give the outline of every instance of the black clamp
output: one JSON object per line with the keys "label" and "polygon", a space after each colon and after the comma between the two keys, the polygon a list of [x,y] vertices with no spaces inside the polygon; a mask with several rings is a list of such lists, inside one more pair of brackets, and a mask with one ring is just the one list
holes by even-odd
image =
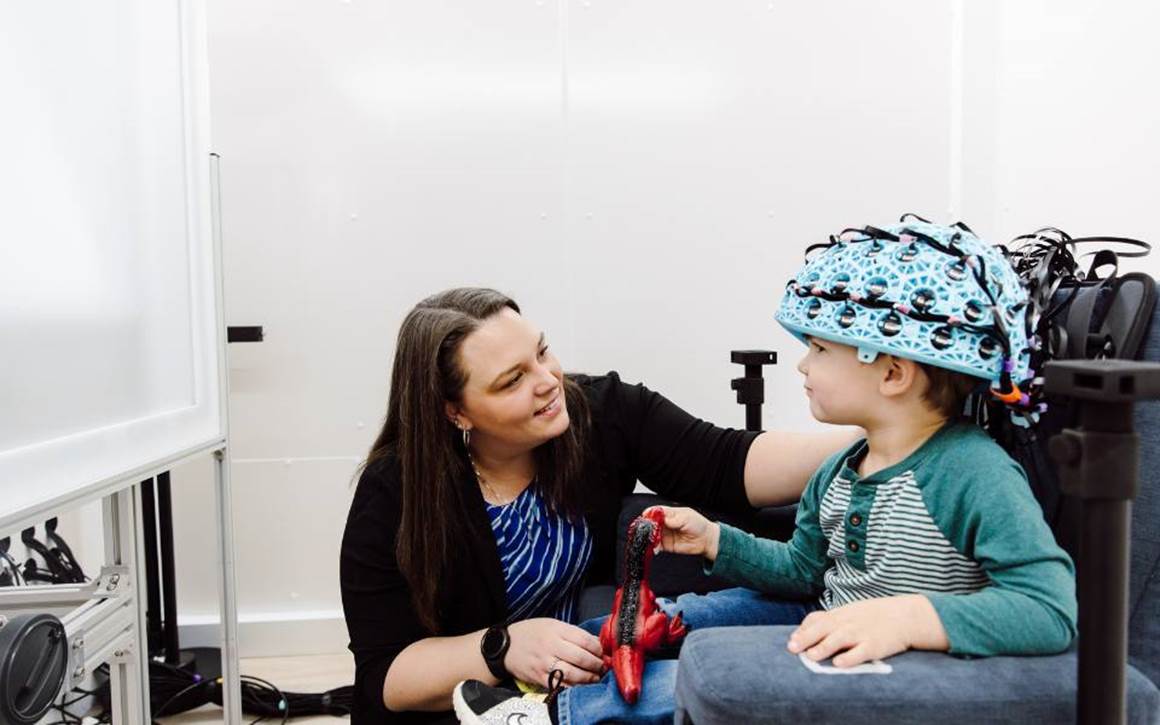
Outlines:
{"label": "black clamp", "polygon": [[731,379],[731,388],[737,392],[737,402],[746,407],[746,429],[755,431],[761,430],[761,408],[764,402],[764,389],[763,366],[777,364],[777,353],[773,351],[755,350],[736,350],[731,352],[731,362],[744,366],[744,377]]}
{"label": "black clamp", "polygon": [[227,343],[262,342],[264,338],[264,331],[262,326],[227,326]]}

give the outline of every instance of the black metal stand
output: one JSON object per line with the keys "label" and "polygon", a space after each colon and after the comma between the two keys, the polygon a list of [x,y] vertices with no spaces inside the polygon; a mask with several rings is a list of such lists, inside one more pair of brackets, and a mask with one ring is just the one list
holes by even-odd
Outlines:
{"label": "black metal stand", "polygon": [[198,672],[195,655],[180,649],[178,625],[172,506],[170,475],[167,471],[159,474],[155,479],[142,481],[142,520],[144,531],[143,549],[146,568],[146,629],[149,657],[162,657],[167,664]]}
{"label": "black metal stand", "polygon": [[1079,429],[1066,429],[1050,441],[1050,454],[1058,464],[1063,493],[1081,499],[1083,508],[1078,563],[1079,647],[1077,717],[1081,725],[1112,725],[1125,722],[1127,638],[1128,558],[1130,526],[1130,502],[1138,492],[1138,437],[1133,428],[1134,400],[1160,398],[1160,364],[1118,360],[1054,361],[1046,367],[1046,389],[1050,394],[1071,397],[1081,402]]}
{"label": "black metal stand", "polygon": [[764,402],[764,389],[763,366],[777,364],[777,352],[758,350],[736,350],[731,352],[731,362],[745,366],[743,377],[731,379],[731,388],[737,392],[737,402],[744,405],[746,409],[746,430],[762,431],[762,406]]}
{"label": "black metal stand", "polygon": [[143,546],[146,576],[146,631],[149,657],[157,656],[161,650],[162,625],[161,621],[162,615],[160,591],[160,578],[158,566],[158,557],[156,503],[153,478],[141,482],[143,535]]}
{"label": "black metal stand", "polygon": [[174,548],[171,489],[169,471],[158,474],[157,484],[161,574],[164,615],[162,630],[165,660],[168,664],[177,665],[180,659],[180,650],[178,628]]}

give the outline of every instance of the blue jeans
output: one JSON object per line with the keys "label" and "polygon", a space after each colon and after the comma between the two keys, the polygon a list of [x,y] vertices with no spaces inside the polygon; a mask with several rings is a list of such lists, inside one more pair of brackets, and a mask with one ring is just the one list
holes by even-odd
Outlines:
{"label": "blue jeans", "polygon": [[[674,715],[677,660],[646,660],[640,699],[633,705],[626,704],[620,694],[612,672],[607,672],[598,684],[573,686],[562,691],[557,700],[557,714],[560,725],[584,725],[609,721],[641,723],[671,723]],[[752,590],[735,588],[702,595],[688,594],[678,597],[675,601],[658,599],[658,606],[671,617],[679,611],[690,630],[715,627],[799,624],[807,614],[820,608],[816,601],[792,601],[778,600]],[[578,626],[597,636],[605,618],[587,620]]]}

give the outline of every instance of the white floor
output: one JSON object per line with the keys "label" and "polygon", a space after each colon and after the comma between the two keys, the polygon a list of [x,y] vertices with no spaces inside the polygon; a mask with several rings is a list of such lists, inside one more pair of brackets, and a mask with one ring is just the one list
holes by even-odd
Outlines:
{"label": "white floor", "polygon": [[[353,660],[350,654],[241,659],[240,669],[243,674],[264,678],[280,688],[297,692],[321,692],[338,687],[353,684],[354,672]],[[178,715],[161,717],[158,722],[167,725],[187,725],[223,722],[222,709],[214,705],[209,705]],[[341,723],[349,719],[329,716],[313,716],[290,719],[296,725],[304,724]],[[278,719],[266,719],[263,723],[278,723]],[[244,722],[248,723],[254,718],[244,716]]]}

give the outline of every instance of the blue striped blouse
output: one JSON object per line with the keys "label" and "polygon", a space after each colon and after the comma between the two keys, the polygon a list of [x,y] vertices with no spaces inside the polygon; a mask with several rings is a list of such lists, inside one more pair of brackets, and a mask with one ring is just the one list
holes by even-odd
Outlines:
{"label": "blue striped blouse", "polygon": [[582,516],[574,521],[551,511],[533,482],[513,501],[503,505],[487,504],[487,511],[496,540],[505,578],[509,622],[535,617],[551,617],[576,624],[579,593],[592,556],[593,542],[587,523]]}

